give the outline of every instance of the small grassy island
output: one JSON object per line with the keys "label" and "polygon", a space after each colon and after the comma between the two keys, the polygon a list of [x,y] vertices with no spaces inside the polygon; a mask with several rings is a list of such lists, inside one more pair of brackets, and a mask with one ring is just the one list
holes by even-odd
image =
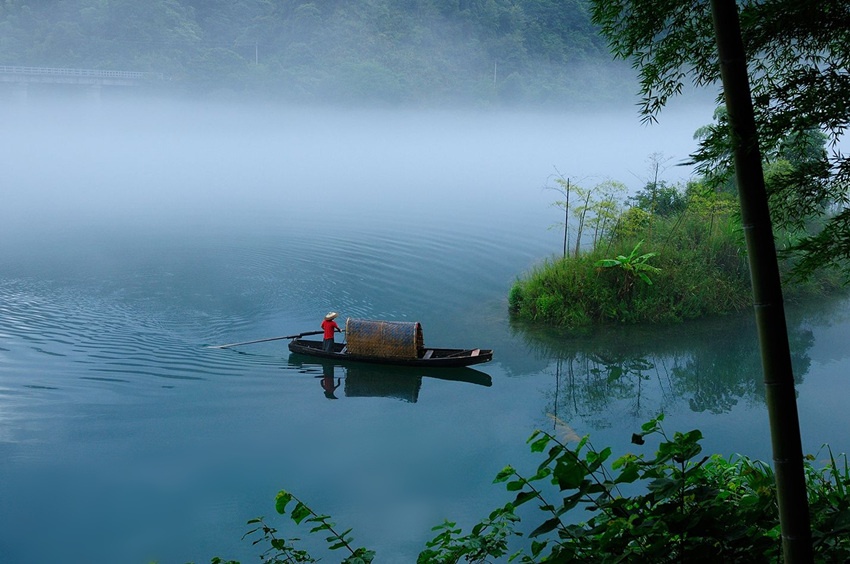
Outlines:
{"label": "small grassy island", "polygon": [[[573,184],[569,179],[557,177],[555,189],[563,199],[553,203],[564,211],[564,237],[563,256],[547,260],[513,283],[509,296],[509,309],[514,319],[557,326],[580,332],[605,324],[668,323],[741,311],[753,304],[744,238],[734,183],[725,175],[706,177],[681,185],[669,185],[656,177],[633,197],[624,199],[625,186],[609,180],[589,189]],[[786,300],[793,302],[824,295],[841,288],[841,278],[831,271],[800,272],[794,259],[783,252],[814,226],[810,224],[793,229],[775,230]],[[767,180],[788,174],[806,163],[783,158],[766,165]],[[661,164],[659,154],[649,157],[656,174]],[[822,137],[810,137],[808,142],[822,143]]]}

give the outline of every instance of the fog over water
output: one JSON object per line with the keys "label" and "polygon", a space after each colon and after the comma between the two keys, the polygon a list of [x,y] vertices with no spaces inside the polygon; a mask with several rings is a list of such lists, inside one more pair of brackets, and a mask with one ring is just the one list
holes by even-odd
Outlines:
{"label": "fog over water", "polygon": [[[507,293],[518,275],[561,251],[560,211],[550,205],[559,195],[545,188],[557,171],[586,186],[611,178],[639,190],[650,176],[648,156],[656,152],[680,163],[695,147],[693,131],[711,120],[713,104],[682,101],[662,113],[659,125],[641,126],[634,106],[594,112],[356,110],[105,100],[100,104],[33,103],[0,108],[0,500],[0,554],[9,562],[204,562],[215,556],[256,562],[244,522],[259,515],[273,516],[274,493],[285,487],[353,532],[358,544],[377,549],[380,562],[411,562],[443,518],[471,525],[508,499],[490,480],[504,465],[537,466],[524,441],[536,427],[552,428],[551,413],[620,454],[639,425],[662,410],[668,415],[668,430],[703,429],[707,451],[769,457],[769,441],[754,329],[749,315],[681,327],[626,330],[572,340],[551,328],[515,328],[507,314]],[[436,346],[477,346],[495,349],[494,361],[453,379],[426,372],[402,373],[359,366],[323,366],[292,358],[281,341],[227,351],[205,346],[313,330],[329,308],[353,317],[422,321],[426,343]],[[793,311],[789,322],[807,452],[829,441],[837,452],[847,451],[845,404],[847,303],[826,302],[817,308]],[[661,177],[669,182],[685,181],[691,170],[670,166]],[[340,384],[332,401],[318,384],[329,375]],[[643,366],[612,382],[607,371],[626,366]],[[273,517],[287,537],[309,535]],[[304,540],[311,549],[323,544],[319,538]]]}
{"label": "fog over water", "polygon": [[[555,194],[539,190],[556,171],[588,185],[609,178],[640,188],[649,176],[647,157],[656,151],[671,159],[669,165],[685,159],[694,146],[693,131],[711,120],[711,108],[671,110],[658,125],[641,126],[634,107],[598,113],[556,113],[464,111],[345,110],[160,103],[117,103],[85,106],[43,105],[4,110],[4,189],[3,224],[50,230],[56,221],[71,224],[167,225],[173,222],[220,225],[241,215],[259,221],[298,220],[350,218],[354,213],[427,225],[437,216],[478,215],[485,217],[509,198],[516,213],[535,213],[555,199]],[[689,171],[670,167],[665,175],[669,181],[687,177]]]}

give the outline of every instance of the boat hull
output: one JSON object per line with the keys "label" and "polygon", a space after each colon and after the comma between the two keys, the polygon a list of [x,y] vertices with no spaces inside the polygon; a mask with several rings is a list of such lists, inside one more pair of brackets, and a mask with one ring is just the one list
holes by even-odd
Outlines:
{"label": "boat hull", "polygon": [[303,339],[295,339],[289,342],[289,350],[293,353],[348,362],[362,362],[367,363],[417,367],[461,367],[484,363],[492,360],[493,351],[486,349],[461,349],[425,348],[423,356],[416,358],[398,358],[364,355],[357,355],[347,352],[345,344],[339,343],[334,343],[333,351],[324,351],[322,341],[318,341]]}

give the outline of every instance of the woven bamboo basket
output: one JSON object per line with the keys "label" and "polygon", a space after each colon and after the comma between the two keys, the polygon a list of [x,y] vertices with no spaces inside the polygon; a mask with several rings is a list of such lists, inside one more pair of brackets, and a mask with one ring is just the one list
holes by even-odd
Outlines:
{"label": "woven bamboo basket", "polygon": [[410,359],[417,358],[424,345],[421,326],[419,322],[404,322],[371,320],[348,318],[346,322],[346,344],[350,354],[388,358],[399,358]]}

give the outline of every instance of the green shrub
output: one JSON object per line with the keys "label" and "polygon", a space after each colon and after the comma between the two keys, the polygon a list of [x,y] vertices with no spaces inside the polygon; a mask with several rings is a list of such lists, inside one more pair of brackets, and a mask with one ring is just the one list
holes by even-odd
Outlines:
{"label": "green shrub", "polygon": [[[733,197],[693,189],[689,192],[688,207],[677,215],[655,216],[650,230],[649,213],[639,208],[632,208],[623,213],[607,242],[584,254],[546,261],[515,282],[509,294],[509,310],[514,319],[557,325],[573,330],[585,330],[607,324],[674,323],[695,318],[733,313],[751,307],[752,299],[744,237]],[[784,289],[786,300],[799,301],[832,293],[842,287],[840,276],[831,271],[824,271],[804,280],[793,279],[788,275],[795,265],[791,260],[784,260],[781,264],[786,283]]]}
{"label": "green shrub", "polygon": [[[510,560],[524,563],[549,562],[781,562],[783,558],[773,472],[767,464],[740,456],[702,455],[700,430],[667,435],[662,426],[663,416],[659,415],[631,437],[634,444],[644,446],[648,438],[659,441],[653,456],[628,453],[613,460],[611,448],[595,449],[588,437],[579,438],[567,426],[562,426],[563,441],[549,432],[537,431],[527,440],[532,451],[546,457],[529,476],[509,465],[497,474],[494,483],[503,483],[511,499],[466,532],[448,519],[431,530],[437,533],[418,556],[417,563],[484,562],[510,555]],[[841,466],[827,446],[828,463],[820,470],[811,465],[815,457],[809,456],[805,463],[815,559],[824,562],[850,562],[850,472],[845,455]],[[354,546],[350,528],[339,533],[328,516],[319,515],[290,493],[282,490],[276,498],[276,511],[311,527],[310,532],[325,535],[330,550],[344,551],[343,564],[364,564],[373,561],[375,552]],[[283,539],[261,517],[248,522],[256,526],[247,535],[259,537],[253,542],[271,545],[261,556],[265,562],[316,562],[308,553],[293,546],[296,539]],[[533,527],[527,535],[518,531],[522,513],[530,513]]]}

